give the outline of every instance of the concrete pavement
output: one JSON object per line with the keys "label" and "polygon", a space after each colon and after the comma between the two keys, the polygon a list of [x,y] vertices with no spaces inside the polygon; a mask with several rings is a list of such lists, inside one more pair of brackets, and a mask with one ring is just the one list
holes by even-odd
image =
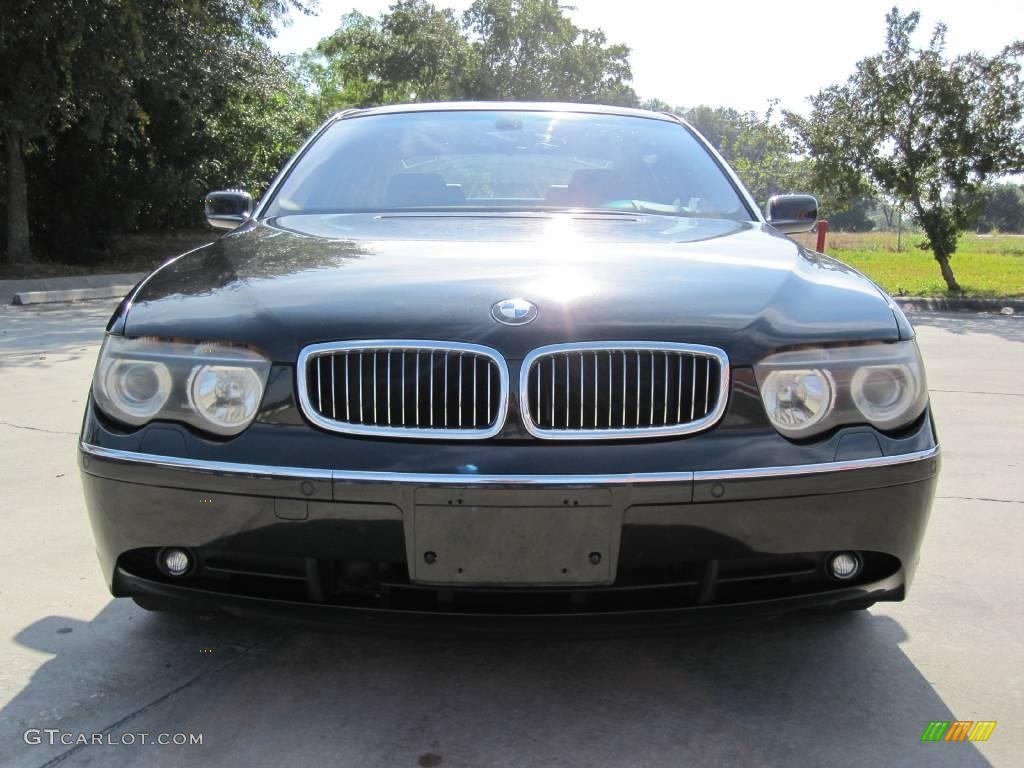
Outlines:
{"label": "concrete pavement", "polygon": [[[944,453],[943,477],[910,601],[852,614],[800,616],[626,639],[528,640],[517,638],[378,637],[213,616],[172,617],[150,614],[107,594],[96,565],[75,464],[76,435],[102,328],[114,302],[30,308],[0,307],[0,494],[5,501],[4,556],[0,564],[0,764],[7,766],[281,766],[617,766],[1015,766],[1024,752],[1024,559],[1018,554],[1024,542],[1024,316],[915,313]],[[23,732],[31,728],[105,734],[105,740],[122,741],[125,734],[202,733],[202,746],[108,745],[26,744]],[[918,740],[929,720],[998,720],[989,742],[923,744]]]}

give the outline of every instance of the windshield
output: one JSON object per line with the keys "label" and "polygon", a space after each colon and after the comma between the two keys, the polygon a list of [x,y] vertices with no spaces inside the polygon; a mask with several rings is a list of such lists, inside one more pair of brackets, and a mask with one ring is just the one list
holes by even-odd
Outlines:
{"label": "windshield", "polygon": [[300,213],[447,211],[539,211],[590,209],[649,212],[668,215],[751,220],[751,213],[726,175],[696,138],[683,125],[663,120],[630,116],[532,111],[439,111],[373,115],[340,120],[331,125],[300,159],[277,190],[265,213],[270,216]]}

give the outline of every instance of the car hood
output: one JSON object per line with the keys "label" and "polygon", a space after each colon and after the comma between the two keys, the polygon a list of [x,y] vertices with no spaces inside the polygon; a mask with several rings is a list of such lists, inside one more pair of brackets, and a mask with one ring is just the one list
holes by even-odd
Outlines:
{"label": "car hood", "polygon": [[[778,347],[857,340],[896,341],[900,335],[890,303],[873,283],[840,262],[809,251],[764,225],[646,215],[388,215],[333,214],[285,216],[248,225],[209,245],[169,261],[140,284],[122,306],[121,328],[125,334],[246,343],[262,349],[278,363],[292,363],[303,346],[316,342],[361,339],[451,340],[489,345],[515,360],[543,344],[582,340],[684,341],[725,348],[735,364],[748,364]],[[491,319],[492,304],[513,297],[526,298],[540,309],[535,321],[526,326],[505,326]]]}

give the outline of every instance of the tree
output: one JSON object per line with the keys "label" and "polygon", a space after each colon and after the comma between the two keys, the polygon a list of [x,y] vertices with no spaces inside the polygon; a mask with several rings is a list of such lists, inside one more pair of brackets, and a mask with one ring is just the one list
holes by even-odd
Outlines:
{"label": "tree", "polygon": [[591,101],[618,104],[635,104],[637,100],[630,83],[629,48],[609,43],[602,31],[576,27],[555,0],[478,0],[459,18],[449,9],[440,9],[425,0],[399,0],[376,19],[357,12],[346,15],[338,29],[304,58],[304,73],[316,90],[323,114],[345,107],[391,102],[474,99]]}
{"label": "tree", "polygon": [[838,231],[853,232],[868,232],[875,228],[875,222],[872,215],[876,207],[876,201],[868,196],[857,198],[844,208],[831,211],[827,216],[830,228]]}
{"label": "tree", "polygon": [[978,231],[988,231],[995,230],[1008,233],[1024,233],[1024,187],[1007,184],[995,184],[982,191],[977,226]]}
{"label": "tree", "polygon": [[[643,108],[677,114],[699,131],[715,148],[738,174],[758,204],[764,205],[772,195],[789,192],[812,192],[810,170],[806,159],[798,156],[798,147],[784,125],[774,118],[775,102],[771,102],[763,114],[753,111],[740,111],[732,108],[701,105],[692,108],[670,107],[667,103],[654,99],[643,103]],[[820,202],[825,206],[832,205],[832,200],[827,191],[819,193]]]}
{"label": "tree", "polygon": [[885,223],[885,228],[889,230],[897,229],[902,223],[902,219],[906,203],[890,194],[877,194],[875,198],[878,209]]}
{"label": "tree", "polygon": [[315,51],[306,56],[305,65],[315,84],[326,114],[347,106],[411,101],[450,100],[466,97],[467,81],[476,68],[472,50],[453,11],[438,8],[424,0],[400,0],[377,19],[358,12],[348,13],[337,30],[319,43]]}
{"label": "tree", "polygon": [[5,9],[0,15],[0,100],[0,131],[4,143],[7,178],[7,259],[14,263],[26,263],[32,260],[28,207],[28,185],[25,159],[33,142],[45,136],[51,126],[65,124],[77,117],[83,106],[75,91],[72,73],[83,39],[89,34],[86,22],[90,11],[103,11],[90,6],[85,14],[76,12],[74,0],[5,0]]}
{"label": "tree", "polygon": [[632,75],[629,59],[630,48],[621,44],[610,44],[604,32],[577,27],[566,14],[557,0],[476,0],[464,14],[463,25],[470,38],[479,63],[471,88],[471,95],[478,99],[587,101],[623,105],[636,105],[637,97],[631,86]]}
{"label": "tree", "polygon": [[682,116],[701,131],[736,171],[759,204],[763,204],[775,194],[797,191],[807,191],[807,167],[796,155],[796,147],[784,127],[774,120],[775,103],[771,102],[763,115],[753,111],[741,112],[728,108],[712,108],[701,106],[685,111]]}
{"label": "tree", "polygon": [[862,184],[865,177],[883,193],[905,202],[927,237],[922,247],[931,250],[950,291],[961,291],[950,264],[960,233],[972,222],[972,198],[990,175],[1024,170],[1024,96],[1020,60],[1024,53],[1024,42],[1014,42],[992,58],[976,52],[949,59],[945,53],[946,26],[937,24],[926,49],[915,48],[911,41],[920,21],[918,12],[904,14],[895,7],[887,16],[887,45],[882,53],[862,59],[846,84],[832,86],[811,97],[812,114],[807,119],[789,115],[814,160],[818,178],[847,188]]}
{"label": "tree", "polygon": [[[273,34],[273,21],[290,7],[306,8],[297,0],[72,0],[6,0],[0,22],[0,130],[4,143],[7,174],[7,259],[16,264],[33,259],[32,237],[55,226],[53,216],[78,224],[86,219],[76,209],[81,202],[105,206],[104,215],[114,217],[114,199],[100,195],[76,199],[76,206],[54,206],[52,201],[78,184],[97,186],[117,178],[117,170],[132,169],[120,179],[128,183],[147,174],[167,183],[177,169],[169,164],[166,175],[153,173],[162,152],[174,156],[174,137],[195,138],[182,128],[187,124],[203,133],[203,124],[247,84],[244,78],[262,70],[266,47],[260,38]],[[66,166],[51,168],[62,149],[69,150],[66,159],[83,164],[90,175],[81,179]],[[56,183],[34,194],[30,182],[32,176],[51,172]],[[32,219],[32,200],[39,201],[44,216]],[[101,226],[93,221],[82,231],[90,235]],[[169,140],[160,150],[153,151],[161,135]],[[139,206],[138,200],[128,198],[125,209]],[[153,203],[156,194],[143,195]],[[201,193],[191,194],[193,205]]]}

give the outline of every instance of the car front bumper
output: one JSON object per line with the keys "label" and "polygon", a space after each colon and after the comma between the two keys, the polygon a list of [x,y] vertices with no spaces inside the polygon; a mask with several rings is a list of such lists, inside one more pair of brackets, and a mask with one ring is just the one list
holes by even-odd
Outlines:
{"label": "car front bumper", "polygon": [[[915,571],[940,467],[938,445],[906,453],[851,460],[710,471],[582,475],[503,475],[379,472],[279,467],[191,459],[97,446],[83,440],[80,445],[82,479],[101,566],[114,596],[177,598],[238,613],[270,613],[376,622],[449,623],[486,630],[512,623],[525,626],[612,624],[651,626],[735,613],[773,613],[802,607],[863,604],[904,598]],[[554,515],[600,510],[614,532],[604,555],[605,582],[489,585],[427,583],[416,537],[416,510],[426,508],[548,510]],[[188,576],[175,580],[153,565],[161,547],[188,547],[199,564]],[[865,566],[858,578],[840,583],[824,572],[827,555],[837,551],[860,552]]]}

